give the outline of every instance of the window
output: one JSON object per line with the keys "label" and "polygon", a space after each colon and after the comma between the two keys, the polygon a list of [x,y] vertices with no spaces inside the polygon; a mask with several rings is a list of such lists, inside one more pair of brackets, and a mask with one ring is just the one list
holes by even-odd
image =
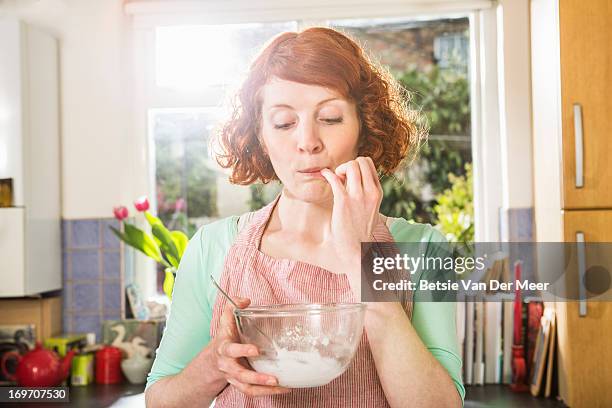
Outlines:
{"label": "window", "polygon": [[[155,31],[155,81],[153,86],[172,96],[167,102],[178,100],[178,107],[149,108],[149,139],[154,172],[155,200],[158,215],[170,229],[181,229],[190,237],[203,225],[215,219],[245,212],[258,203],[269,199],[267,194],[258,189],[232,185],[227,181],[229,172],[219,166],[210,153],[211,136],[227,113],[222,106],[231,89],[242,81],[250,60],[259,48],[268,40],[280,32],[296,29],[296,22],[265,24],[240,24],[160,27]],[[164,272],[162,267],[158,265],[156,286],[158,293],[162,291]],[[200,99],[199,106],[189,106],[195,95],[196,100]],[[159,104],[164,105],[163,96]]]}

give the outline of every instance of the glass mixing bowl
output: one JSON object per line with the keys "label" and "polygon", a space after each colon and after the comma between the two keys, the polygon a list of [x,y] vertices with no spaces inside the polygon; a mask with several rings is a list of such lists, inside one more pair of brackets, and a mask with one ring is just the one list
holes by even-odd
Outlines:
{"label": "glass mixing bowl", "polygon": [[291,388],[305,388],[325,385],[342,374],[347,368],[353,358],[362,337],[366,306],[361,303],[329,303],[325,304],[295,304],[256,306],[234,310],[238,323],[241,342],[256,345],[259,350],[259,356],[247,358],[254,370],[274,376],[278,379],[279,385]]}

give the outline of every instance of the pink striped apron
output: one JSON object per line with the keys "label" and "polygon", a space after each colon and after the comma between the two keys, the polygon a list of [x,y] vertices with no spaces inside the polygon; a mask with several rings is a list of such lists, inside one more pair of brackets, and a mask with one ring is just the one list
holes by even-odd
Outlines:
{"label": "pink striped apron", "polygon": [[[262,235],[274,208],[280,197],[280,193],[272,202],[254,213],[252,220],[237,236],[226,257],[223,271],[220,278],[220,284],[230,295],[250,298],[253,305],[302,303],[355,302],[346,274],[335,274],[323,268],[297,260],[272,258],[259,250]],[[215,406],[222,407],[268,408],[273,407],[388,407],[368,343],[365,329],[353,361],[343,374],[325,386],[311,388],[293,389],[291,393],[280,395],[257,397],[249,397],[230,385],[223,390],[216,399]],[[226,304],[226,299],[219,293],[214,304],[210,333],[213,338],[217,331],[221,314]],[[393,238],[385,224],[380,222],[373,231],[374,239],[379,242],[392,242]],[[410,319],[412,310],[412,295],[409,299],[410,304],[405,306]]]}

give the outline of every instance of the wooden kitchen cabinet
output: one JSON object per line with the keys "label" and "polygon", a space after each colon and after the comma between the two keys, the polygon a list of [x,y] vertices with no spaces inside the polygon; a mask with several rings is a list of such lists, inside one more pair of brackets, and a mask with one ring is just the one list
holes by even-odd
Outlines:
{"label": "wooden kitchen cabinet", "polygon": [[[571,407],[612,407],[612,318],[612,303],[608,301],[600,301],[588,300],[586,304],[585,315],[581,316],[579,302],[557,302],[555,306],[558,321],[557,326],[559,378],[563,400]],[[582,233],[587,244],[585,254],[585,264],[587,271],[595,262],[589,254],[588,243],[599,242],[612,243],[612,210],[596,211],[578,211],[572,210],[563,213],[564,237],[566,242],[576,242],[576,233]],[[577,276],[567,276],[566,285],[576,286],[580,284]],[[612,299],[612,288],[602,295],[607,299]]]}
{"label": "wooden kitchen cabinet", "polygon": [[[534,206],[535,235],[538,242],[575,242],[583,238],[585,242],[612,242],[612,138],[612,103],[609,96],[612,92],[612,37],[612,0],[530,0],[530,10],[533,126]],[[549,303],[545,306],[556,309],[557,327],[559,393],[565,404],[572,408],[612,407],[612,302],[589,300],[583,304],[577,301]],[[577,266],[564,276],[567,290],[577,289],[579,282]],[[587,245],[585,260],[586,269],[593,261]],[[583,171],[582,181],[578,176],[580,167]]]}
{"label": "wooden kitchen cabinet", "polygon": [[612,127],[610,123],[612,110],[612,19],[612,0],[560,0],[559,5],[559,18],[561,97],[563,172],[563,208],[568,209],[612,208]]}

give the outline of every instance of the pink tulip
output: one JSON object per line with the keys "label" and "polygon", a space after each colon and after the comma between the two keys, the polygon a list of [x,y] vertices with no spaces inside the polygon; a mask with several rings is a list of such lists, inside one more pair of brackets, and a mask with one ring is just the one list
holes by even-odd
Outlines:
{"label": "pink tulip", "polygon": [[140,212],[147,211],[149,208],[149,202],[146,196],[141,196],[143,197],[138,198],[134,203],[136,209]]}
{"label": "pink tulip", "polygon": [[185,199],[181,198],[180,198],[176,200],[175,205],[175,210],[179,212],[185,209],[186,207],[186,203]]}
{"label": "pink tulip", "polygon": [[113,210],[114,215],[117,220],[121,221],[126,218],[128,217],[128,210],[125,206],[121,206],[119,207],[115,207]]}

